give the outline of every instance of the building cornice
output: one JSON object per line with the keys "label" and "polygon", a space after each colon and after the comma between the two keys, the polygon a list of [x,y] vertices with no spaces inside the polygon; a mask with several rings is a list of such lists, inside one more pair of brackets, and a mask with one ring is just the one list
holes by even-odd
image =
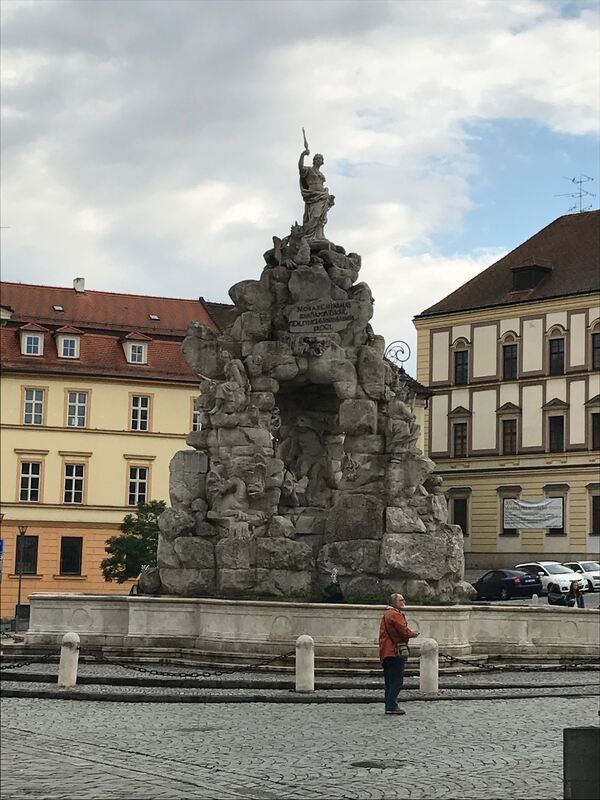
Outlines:
{"label": "building cornice", "polygon": [[553,305],[558,302],[571,300],[575,298],[600,298],[599,290],[587,291],[571,293],[536,299],[530,299],[509,303],[502,303],[468,308],[452,311],[440,311],[427,314],[418,314],[413,317],[413,323],[415,327],[424,326],[428,320],[452,319],[470,315],[477,316],[483,312],[494,312],[497,317],[499,309],[506,313],[501,316],[511,316],[511,312],[517,312],[517,316],[522,314],[524,309],[529,306],[537,308],[544,305]]}

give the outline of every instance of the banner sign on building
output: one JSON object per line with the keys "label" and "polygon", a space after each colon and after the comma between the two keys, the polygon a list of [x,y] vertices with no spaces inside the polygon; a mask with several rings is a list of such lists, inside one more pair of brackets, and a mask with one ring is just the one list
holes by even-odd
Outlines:
{"label": "banner sign on building", "polygon": [[504,517],[503,528],[528,529],[559,528],[563,527],[563,498],[546,498],[541,500],[529,501],[514,499],[504,499]]}

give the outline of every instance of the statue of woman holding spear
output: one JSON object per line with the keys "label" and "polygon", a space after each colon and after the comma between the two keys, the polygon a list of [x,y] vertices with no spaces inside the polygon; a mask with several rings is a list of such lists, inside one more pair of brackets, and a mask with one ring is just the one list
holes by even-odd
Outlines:
{"label": "statue of woman holding spear", "polygon": [[303,233],[310,240],[325,240],[324,227],[327,221],[327,212],[334,204],[335,198],[324,185],[326,179],[320,169],[324,162],[323,156],[317,153],[313,158],[313,166],[304,166],[304,157],[311,154],[303,127],[304,147],[298,163],[300,178],[300,189],[305,205],[303,220]]}

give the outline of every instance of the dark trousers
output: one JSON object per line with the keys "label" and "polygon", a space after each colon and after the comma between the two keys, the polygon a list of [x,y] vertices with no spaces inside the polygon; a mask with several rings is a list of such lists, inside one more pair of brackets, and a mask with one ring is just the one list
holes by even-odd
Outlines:
{"label": "dark trousers", "polygon": [[385,689],[385,711],[397,710],[398,706],[398,697],[403,685],[405,665],[405,660],[397,657],[388,657],[384,659],[382,664],[384,673]]}

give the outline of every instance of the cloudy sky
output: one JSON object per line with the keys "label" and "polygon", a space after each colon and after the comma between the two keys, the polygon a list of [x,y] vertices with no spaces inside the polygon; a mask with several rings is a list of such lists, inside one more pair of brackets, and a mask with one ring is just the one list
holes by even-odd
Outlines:
{"label": "cloudy sky", "polygon": [[572,199],[554,196],[577,188],[566,179],[583,173],[595,179],[585,187],[598,193],[599,51],[599,2],[592,0],[240,0],[2,0],[2,278],[61,286],[85,275],[87,288],[227,301],[227,288],[239,279],[259,276],[273,233],[282,237],[302,214],[296,168],[304,125],[312,152],[323,152],[328,185],[337,198],[326,229],[330,239],[363,255],[362,279],[370,284],[377,300],[374,327],[388,339],[414,340],[411,318],[570,208]]}

